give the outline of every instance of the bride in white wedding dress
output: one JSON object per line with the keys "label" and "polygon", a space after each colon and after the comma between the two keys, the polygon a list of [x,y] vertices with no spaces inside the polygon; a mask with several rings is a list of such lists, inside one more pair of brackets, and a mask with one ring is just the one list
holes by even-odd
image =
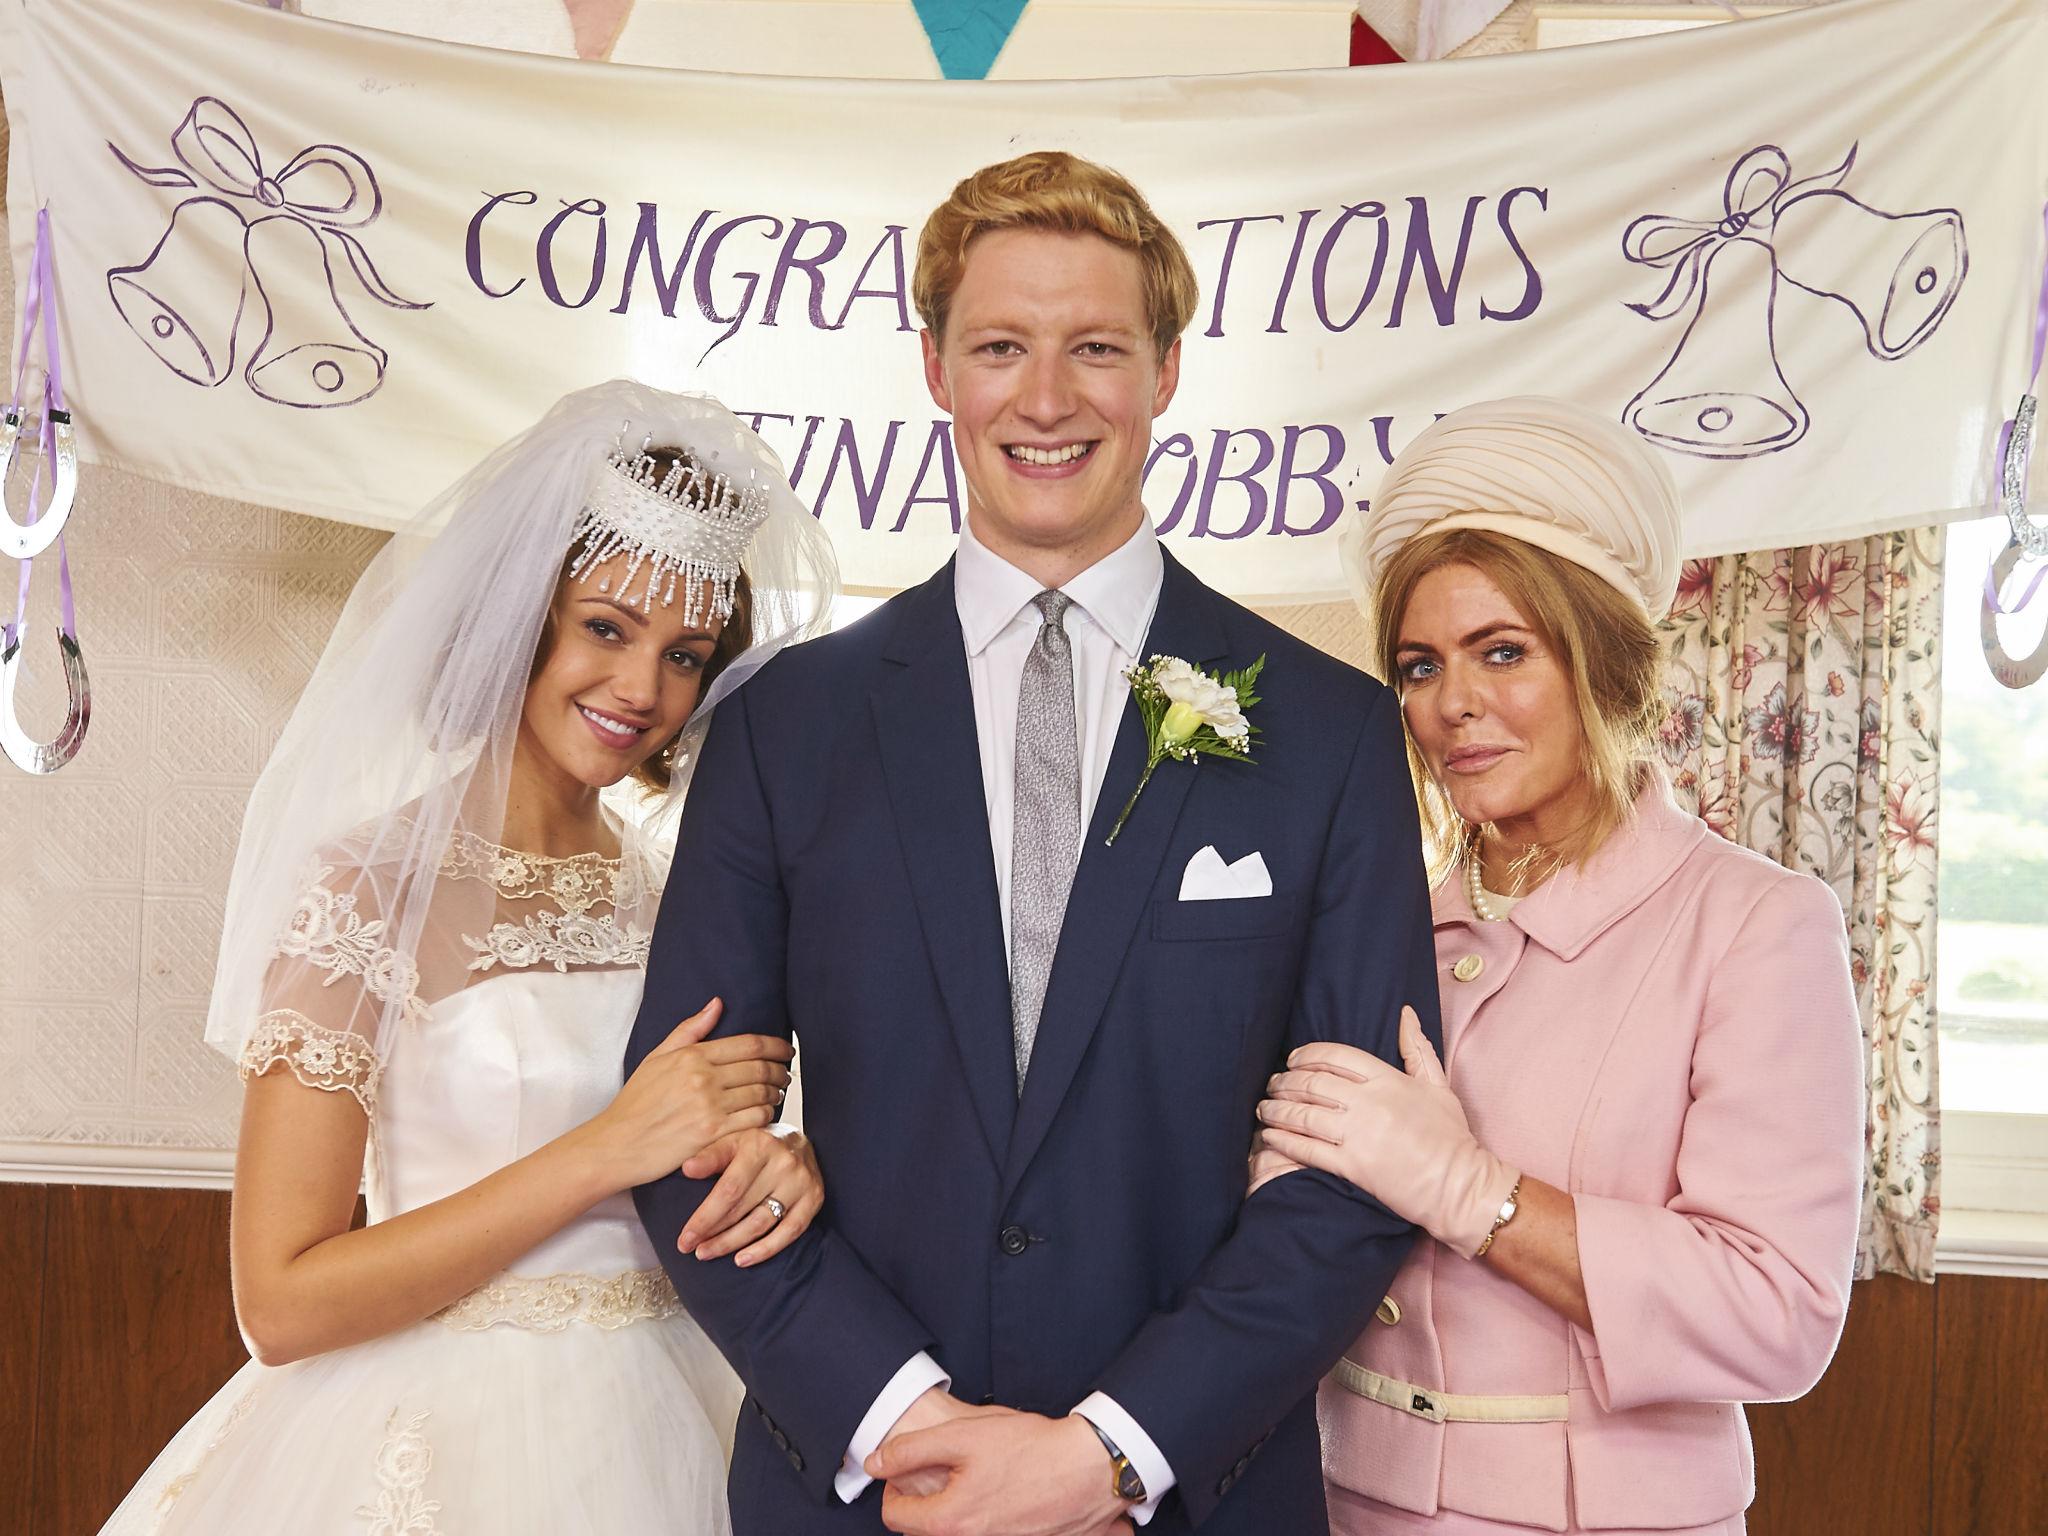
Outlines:
{"label": "bride in white wedding dress", "polygon": [[[761,443],[717,403],[620,382],[578,392],[464,478],[380,554],[362,580],[252,799],[237,860],[207,1039],[235,1057],[246,1085],[231,1234],[236,1313],[254,1357],[168,1445],[104,1528],[117,1536],[363,1532],[371,1536],[573,1536],[726,1533],[724,1480],[739,1382],[678,1302],[633,1211],[630,1188],[683,1165],[720,1182],[697,1219],[700,1261],[754,1263],[795,1239],[823,1203],[816,1163],[801,1135],[773,1123],[788,1079],[786,1042],[753,1035],[706,1043],[715,1001],[619,1085],[663,879],[661,855],[706,712],[786,642],[816,629],[836,582],[828,547]],[[626,780],[649,815],[613,815],[598,792]],[[360,1183],[370,1224],[349,1230]]]}

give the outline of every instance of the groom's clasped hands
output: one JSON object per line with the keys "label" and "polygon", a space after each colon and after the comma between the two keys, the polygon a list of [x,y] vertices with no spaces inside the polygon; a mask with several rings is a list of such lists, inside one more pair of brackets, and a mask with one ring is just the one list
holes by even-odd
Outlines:
{"label": "groom's clasped hands", "polygon": [[864,1465],[868,1474],[886,1483],[882,1513],[887,1528],[909,1536],[1132,1536],[1127,1504],[1111,1491],[1101,1444],[1086,1420],[1075,1416],[1057,1419],[997,1406],[977,1406],[961,1402],[935,1386],[916,1401]]}

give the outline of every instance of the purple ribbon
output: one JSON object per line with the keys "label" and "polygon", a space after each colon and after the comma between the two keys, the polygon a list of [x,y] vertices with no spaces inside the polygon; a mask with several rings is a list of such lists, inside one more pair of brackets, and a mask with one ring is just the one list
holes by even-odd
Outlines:
{"label": "purple ribbon", "polygon": [[[22,409],[31,345],[40,326],[45,358],[38,461],[31,480],[27,511],[29,525],[39,520],[44,505],[43,476],[46,465],[53,469],[56,461],[55,425],[51,412],[65,410],[48,206],[38,209],[36,239],[24,304],[11,407],[17,414]],[[73,586],[65,534],[59,533],[60,632],[75,640],[78,633]],[[25,623],[34,561],[22,560],[19,573],[17,611],[13,622],[4,627],[5,643],[10,646],[19,638]]]}
{"label": "purple ribbon", "polygon": [[[2009,606],[2004,602],[1995,572],[1996,556],[1987,571],[1984,586],[1986,600],[1994,612],[2007,615],[2020,613],[2032,602],[2048,575],[2048,564],[2036,572],[2016,600]],[[2042,286],[2037,305],[2031,367],[2026,393],[2032,393],[2039,378],[2048,346],[2048,259],[2044,259]],[[2016,423],[2009,417],[2003,424],[1999,435],[1994,463],[1994,482],[2003,486],[2003,473]],[[2025,486],[2031,475],[2031,455],[2026,460],[2021,485],[2023,507]],[[2048,234],[2048,206],[2043,206],[2044,234]]]}

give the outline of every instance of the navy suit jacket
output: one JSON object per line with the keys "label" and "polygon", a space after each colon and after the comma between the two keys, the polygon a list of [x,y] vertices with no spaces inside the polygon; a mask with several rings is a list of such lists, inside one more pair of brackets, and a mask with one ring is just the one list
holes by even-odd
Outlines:
{"label": "navy suit jacket", "polygon": [[[638,1209],[683,1299],[747,1384],[728,1489],[736,1536],[881,1531],[879,1486],[844,1506],[831,1481],[859,1421],[907,1358],[930,1350],[963,1398],[1061,1416],[1096,1388],[1114,1397],[1151,1435],[1178,1479],[1147,1534],[1324,1532],[1314,1386],[1368,1320],[1414,1238],[1411,1226],[1341,1179],[1297,1171],[1244,1196],[1256,1102],[1292,1047],[1342,1040],[1396,1062],[1398,1009],[1410,1003],[1437,1033],[1434,957],[1416,814],[1392,692],[1205,587],[1169,555],[1147,652],[1238,668],[1264,653],[1256,762],[1162,763],[1113,847],[1104,838],[1144,768],[1144,732],[1128,705],[1080,858],[1023,1093],[1014,1079],[1007,966],[952,565],[845,631],[786,652],[720,707],[697,765],[626,1070],[714,994],[726,1003],[720,1032],[795,1035],[805,1115],[827,1182],[824,1213],[790,1250],[751,1270],[679,1256],[675,1238],[710,1185],[676,1175],[637,1190]],[[1211,843],[1229,862],[1257,849],[1273,877],[1269,898],[1179,901],[1188,858]]]}

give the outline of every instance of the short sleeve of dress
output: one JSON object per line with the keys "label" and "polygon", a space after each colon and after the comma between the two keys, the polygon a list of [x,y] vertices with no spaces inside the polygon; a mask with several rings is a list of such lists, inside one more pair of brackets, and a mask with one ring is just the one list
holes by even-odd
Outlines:
{"label": "short sleeve of dress", "polygon": [[321,866],[307,877],[265,977],[259,1016],[240,1054],[237,1068],[244,1081],[283,1069],[309,1089],[350,1094],[374,1118],[380,1063],[379,1041],[387,1019],[415,1017],[420,1010],[417,965],[392,945],[376,900],[374,882],[363,870]]}

